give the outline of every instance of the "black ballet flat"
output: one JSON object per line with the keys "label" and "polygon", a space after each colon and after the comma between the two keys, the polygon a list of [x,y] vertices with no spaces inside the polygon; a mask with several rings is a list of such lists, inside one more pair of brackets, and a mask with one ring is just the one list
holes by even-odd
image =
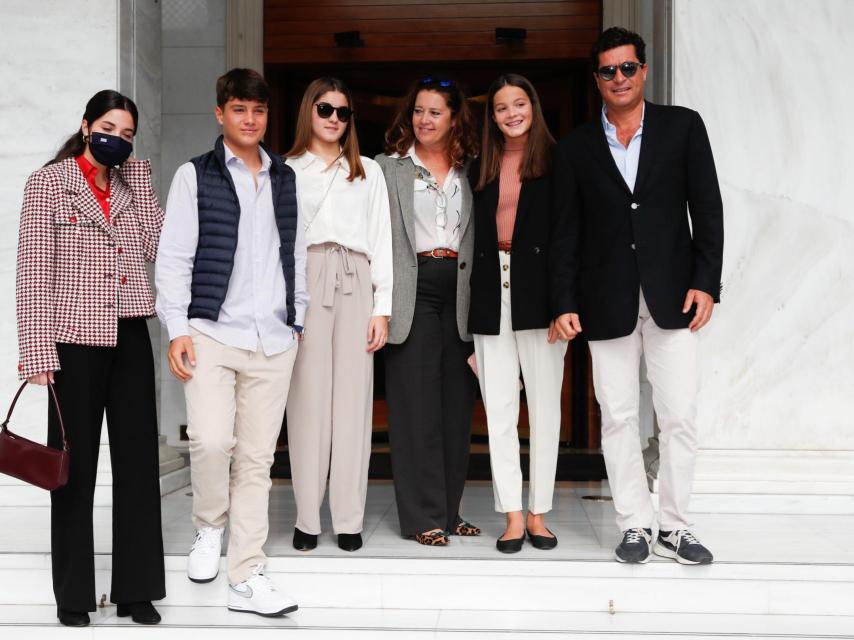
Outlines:
{"label": "black ballet flat", "polygon": [[338,534],[338,547],[344,551],[353,552],[361,548],[363,544],[362,538],[360,533],[356,533],[354,534]]}
{"label": "black ballet flat", "polygon": [[149,625],[155,625],[161,622],[161,617],[150,601],[144,601],[127,604],[118,604],[117,609],[117,617],[131,617],[133,621],[138,624]]}
{"label": "black ballet flat", "polygon": [[316,535],[303,532],[295,527],[293,537],[293,546],[296,550],[303,551],[307,551],[315,549],[317,546],[318,536]]}
{"label": "black ballet flat", "polygon": [[500,552],[509,554],[521,551],[525,537],[523,537],[504,540],[498,539],[496,542],[496,547]]}
{"label": "black ballet flat", "polygon": [[62,625],[70,627],[82,627],[90,625],[90,619],[87,612],[76,612],[67,610],[57,607],[57,618]]}
{"label": "black ballet flat", "polygon": [[536,549],[545,550],[551,550],[557,546],[557,539],[551,531],[547,529],[552,535],[552,537],[532,534],[530,530],[526,530],[527,535],[531,543]]}

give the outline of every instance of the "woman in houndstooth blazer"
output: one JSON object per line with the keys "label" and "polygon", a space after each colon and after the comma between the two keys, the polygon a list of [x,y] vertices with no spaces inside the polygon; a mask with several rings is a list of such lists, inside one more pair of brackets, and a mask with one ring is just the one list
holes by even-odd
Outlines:
{"label": "woman in houndstooth blazer", "polygon": [[[70,627],[89,624],[88,611],[96,611],[92,514],[102,419],[106,410],[113,478],[113,571],[111,600],[119,605],[118,615],[131,616],[137,622],[152,624],[161,620],[150,601],[165,597],[153,354],[145,318],[154,315],[154,301],[144,264],[155,260],[163,215],[151,182],[150,162],[128,159],[138,120],[137,108],[129,98],[110,90],[99,92],[87,103],[80,130],[67,141],[54,159],[31,175],[26,184],[20,222],[16,288],[17,318],[20,354],[19,376],[35,384],[54,383],[64,417],[71,454],[69,484],[51,493],[53,583],[59,620]],[[60,446],[58,417],[50,405],[48,419],[48,440],[52,446]]]}

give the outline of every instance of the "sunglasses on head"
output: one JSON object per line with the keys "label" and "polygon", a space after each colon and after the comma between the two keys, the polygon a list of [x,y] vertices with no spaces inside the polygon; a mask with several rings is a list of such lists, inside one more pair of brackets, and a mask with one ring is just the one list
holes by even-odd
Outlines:
{"label": "sunglasses on head", "polygon": [[315,105],[319,117],[326,120],[332,116],[333,112],[337,112],[338,120],[342,122],[348,122],[353,112],[349,107],[345,106],[335,107],[327,102],[320,102]]}
{"label": "sunglasses on head", "polygon": [[597,71],[598,76],[605,81],[612,81],[616,76],[618,68],[625,78],[631,78],[637,73],[638,69],[643,67],[644,63],[631,61],[627,61],[617,65],[601,66]]}
{"label": "sunglasses on head", "polygon": [[420,79],[420,84],[423,85],[436,84],[441,87],[446,88],[453,86],[453,80],[437,79],[431,76],[426,76]]}

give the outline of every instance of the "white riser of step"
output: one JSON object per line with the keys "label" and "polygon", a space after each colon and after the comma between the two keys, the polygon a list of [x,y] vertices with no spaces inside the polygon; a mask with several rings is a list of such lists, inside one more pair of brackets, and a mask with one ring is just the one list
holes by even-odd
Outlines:
{"label": "white riser of step", "polygon": [[641,635],[645,638],[716,637],[805,638],[809,637],[842,638],[854,628],[854,617],[679,614],[621,614],[560,612],[401,610],[303,608],[285,618],[271,619],[229,612],[223,607],[158,607],[164,621],[158,627],[141,627],[116,617],[114,607],[107,607],[91,615],[92,625],[86,629],[68,629],[57,626],[54,607],[48,606],[7,606],[0,606],[0,630],[14,638],[51,638],[57,636],[107,638],[146,637],[198,639],[199,629],[206,638],[235,638],[235,632],[247,630],[275,632],[277,637],[340,638],[345,632],[347,638],[393,637],[407,638],[448,637],[461,638],[526,638],[557,634],[575,637],[623,638]]}
{"label": "white riser of step", "polygon": [[[683,567],[674,563],[653,563],[636,567],[607,562],[501,561],[299,557],[269,559],[267,573],[304,608],[555,611],[607,612],[611,603],[617,612],[637,612],[814,615],[854,615],[854,567],[842,566],[718,564],[706,567]],[[7,554],[0,570],[0,604],[52,604],[49,556],[42,554]],[[167,556],[167,596],[162,605],[220,607],[225,601],[227,585],[223,567],[217,581],[202,585],[189,582],[185,574],[185,557]],[[109,593],[109,557],[98,556],[96,576],[98,594]]]}

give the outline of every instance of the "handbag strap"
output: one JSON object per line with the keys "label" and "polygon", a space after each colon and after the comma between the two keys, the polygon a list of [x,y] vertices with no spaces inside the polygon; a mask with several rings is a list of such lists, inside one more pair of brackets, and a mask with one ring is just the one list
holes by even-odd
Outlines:
{"label": "handbag strap", "polygon": [[[48,382],[47,386],[59,419],[59,423],[62,437],[63,451],[69,451],[63,419],[58,400],[53,383]],[[24,381],[16,393],[10,406],[6,418],[0,426],[3,430],[7,430],[9,422],[17,402],[22,392],[28,384],[28,381]]]}

